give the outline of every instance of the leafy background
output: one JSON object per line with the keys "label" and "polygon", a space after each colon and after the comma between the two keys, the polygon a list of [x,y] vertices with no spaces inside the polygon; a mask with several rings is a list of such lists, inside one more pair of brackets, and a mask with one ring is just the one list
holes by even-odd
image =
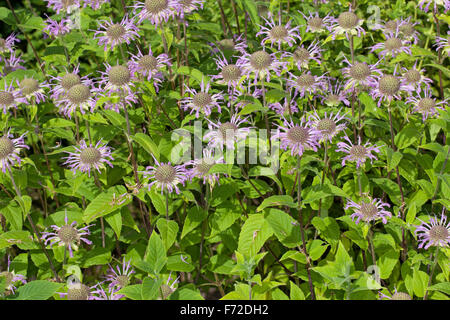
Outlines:
{"label": "leafy background", "polygon": [[[349,210],[343,210],[347,199],[358,199],[358,182],[353,165],[341,166],[342,154],[330,148],[329,169],[322,185],[320,179],[324,165],[324,150],[306,151],[301,161],[301,217],[305,232],[305,252],[300,232],[297,196],[294,186],[297,159],[286,152],[281,154],[279,175],[275,176],[259,164],[216,169],[221,173],[220,182],[206,200],[206,186],[196,179],[169,196],[169,220],[166,219],[165,198],[158,191],[131,187],[136,185],[128,151],[126,121],[123,114],[105,110],[99,102],[95,112],[80,117],[79,136],[87,138],[87,129],[81,118],[89,121],[93,140],[102,139],[114,148],[114,167],[102,170],[99,179],[104,188],[97,188],[92,176],[72,172],[62,165],[62,156],[76,144],[76,122],[60,115],[52,101],[30,106],[21,105],[11,116],[2,115],[0,128],[12,127],[15,135],[27,132],[26,144],[33,147],[21,153],[24,162],[12,171],[23,196],[17,197],[8,174],[0,174],[0,206],[1,220],[0,243],[1,271],[7,268],[7,255],[12,257],[11,270],[26,276],[28,283],[18,288],[16,294],[5,291],[4,277],[0,277],[0,289],[6,299],[61,299],[57,293],[67,291],[67,284],[57,282],[26,218],[30,214],[40,233],[53,224],[62,225],[66,211],[70,221],[95,225],[90,228],[92,245],[82,245],[63,266],[64,252],[62,247],[48,248],[60,280],[74,274],[90,287],[103,280],[109,264],[114,266],[129,260],[136,272],[121,293],[129,299],[161,299],[163,285],[171,278],[181,277],[166,299],[311,299],[307,269],[309,268],[316,299],[377,299],[379,291],[389,295],[396,290],[406,292],[415,299],[423,299],[428,288],[430,299],[449,299],[449,247],[440,249],[435,272],[428,286],[433,250],[418,249],[414,230],[420,222],[448,207],[450,191],[447,141],[449,124],[449,110],[440,112],[439,117],[423,122],[420,115],[411,115],[404,99],[392,103],[397,152],[390,148],[389,125],[386,106],[379,108],[367,92],[361,92],[357,98],[361,102],[364,138],[383,147],[373,164],[367,163],[361,177],[362,190],[391,204],[392,217],[386,225],[379,223],[371,227],[376,263],[380,271],[381,285],[371,282],[366,268],[374,263],[369,252],[368,225],[351,221]],[[298,10],[306,13],[316,9],[323,15],[330,13],[335,16],[348,8],[349,1],[333,1],[315,6],[312,1],[208,1],[203,9],[188,15],[186,34],[180,21],[171,21],[162,28],[155,28],[147,22],[140,25],[140,38],[125,48],[130,53],[149,46],[158,54],[164,52],[161,35],[164,31],[173,63],[171,73],[165,71],[166,80],[157,95],[148,81],[139,83],[143,102],[129,109],[132,132],[131,138],[140,172],[153,163],[152,156],[165,163],[176,143],[171,140],[171,132],[178,128],[192,129],[194,115],[180,114],[177,103],[185,95],[184,84],[198,89],[200,81],[218,73],[210,45],[247,28],[249,52],[260,50],[260,38],[254,37],[268,11],[276,13],[281,7],[283,20],[292,19],[293,26],[306,23]],[[124,14],[120,0],[105,4],[99,10],[81,9],[81,27],[58,39],[43,38],[44,14],[61,19],[40,0],[13,1],[19,25],[4,0],[0,3],[2,37],[20,29],[18,49],[27,68],[4,75],[1,83],[32,76],[42,82],[46,79],[24,34],[28,36],[42,61],[45,74],[55,76],[80,63],[81,74],[98,77],[104,62],[123,61],[119,49],[105,52],[92,37],[99,20],[109,18],[119,21]],[[391,73],[396,65],[410,67],[419,60],[434,84],[433,93],[439,97],[439,70],[443,81],[444,97],[449,97],[447,58],[441,64],[432,45],[437,33],[433,14],[420,11],[416,1],[377,1],[383,21],[412,15],[421,39],[409,55],[402,53],[383,67]],[[324,49],[321,65],[314,65],[313,73],[341,77],[342,57],[351,53],[345,37],[333,40],[326,33],[319,38]],[[380,32],[368,30],[366,35],[354,41],[357,60],[375,63],[379,58],[366,48],[384,40]],[[263,101],[257,100],[241,110],[239,114],[249,116],[253,126],[264,128]],[[287,94],[283,86],[285,71],[280,79],[273,77],[266,96],[268,103],[281,101]],[[370,1],[357,1],[357,15],[368,18]],[[439,9],[440,34],[445,36],[450,17]],[[130,195],[123,204],[112,204],[113,195],[126,193]],[[315,37],[301,28],[302,43],[309,44]],[[105,220],[106,246],[102,246],[100,216]],[[228,114],[214,112],[209,119],[227,121]],[[404,197],[403,205],[395,174],[398,166]],[[407,251],[402,253],[402,228],[406,231]],[[319,112],[339,110],[319,104]],[[271,111],[270,118],[274,123],[280,117]],[[306,99],[298,99],[299,106],[307,106]],[[214,91],[226,89],[214,83]],[[402,204],[404,219],[398,216]],[[226,19],[222,21],[221,8]]]}

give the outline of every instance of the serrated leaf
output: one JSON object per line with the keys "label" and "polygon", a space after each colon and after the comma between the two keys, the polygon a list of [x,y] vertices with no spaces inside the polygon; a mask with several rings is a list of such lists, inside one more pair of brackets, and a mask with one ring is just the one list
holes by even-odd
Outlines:
{"label": "serrated leaf", "polygon": [[158,274],[162,269],[166,263],[167,257],[163,242],[162,241],[159,235],[154,229],[149,240],[144,258],[144,262],[145,261],[151,265],[154,274]]}
{"label": "serrated leaf", "polygon": [[62,288],[64,284],[52,282],[44,280],[35,280],[30,282],[29,282],[23,286],[19,287],[17,291],[17,297],[13,298],[15,300],[46,300],[53,296],[58,290]]}
{"label": "serrated leaf", "polygon": [[273,232],[268,222],[265,220],[264,215],[260,214],[253,214],[248,217],[242,228],[239,236],[238,247],[238,251],[244,255],[252,257],[256,255],[264,244],[267,239],[273,234]]}

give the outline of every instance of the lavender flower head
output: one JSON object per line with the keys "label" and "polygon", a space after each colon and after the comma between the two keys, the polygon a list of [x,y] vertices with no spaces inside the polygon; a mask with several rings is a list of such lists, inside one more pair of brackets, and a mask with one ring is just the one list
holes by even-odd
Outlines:
{"label": "lavender flower head", "polygon": [[303,98],[306,93],[313,94],[323,90],[326,86],[326,77],[325,79],[326,73],[319,76],[314,75],[309,71],[303,72],[300,76],[296,76],[292,74],[290,74],[291,77],[287,80],[288,86],[295,89],[295,95],[299,94]]}
{"label": "lavender flower head", "polygon": [[10,270],[10,266],[11,262],[9,254],[8,257],[7,267],[6,271],[0,272],[0,277],[4,277],[5,281],[5,289],[10,291],[14,294],[17,289],[15,285],[15,283],[19,281],[23,284],[26,284],[27,281],[25,279],[27,278],[23,275],[14,273],[14,270]]}
{"label": "lavender flower head", "polygon": [[303,16],[306,21],[306,32],[319,33],[323,33],[321,32],[327,31],[331,32],[333,30],[332,23],[336,23],[336,19],[328,14],[325,17],[321,18],[320,17],[318,12],[311,13],[310,11],[309,16],[304,15],[303,12],[299,11],[299,13],[303,15]]}
{"label": "lavender flower head", "polygon": [[10,53],[14,51],[15,42],[19,42],[21,41],[17,38],[17,34],[16,33],[12,33],[5,39],[0,37],[0,53],[10,52]]}
{"label": "lavender flower head", "polygon": [[178,0],[146,0],[143,2],[137,2],[133,5],[134,11],[134,15],[139,9],[140,11],[137,15],[138,20],[137,23],[140,24],[145,20],[149,20],[151,24],[155,25],[155,28],[164,22],[168,22],[168,20],[178,14],[182,9],[182,8]]}
{"label": "lavender flower head", "polygon": [[132,70],[130,70],[130,65],[122,65],[118,64],[112,67],[109,63],[105,63],[106,71],[101,73],[101,78],[98,83],[102,87],[98,90],[110,96],[114,94],[118,93],[124,96],[134,95],[133,89],[136,85],[132,82],[136,79]]}
{"label": "lavender flower head", "polygon": [[222,53],[222,57],[214,58],[218,69],[220,69],[220,73],[217,75],[213,75],[211,78],[215,80],[221,84],[227,84],[229,93],[231,89],[235,90],[238,86],[242,88],[239,84],[242,76],[242,70],[238,65],[230,63],[228,61]]}
{"label": "lavender flower head", "polygon": [[204,0],[178,0],[179,4],[181,7],[181,9],[179,11],[179,15],[181,19],[184,19],[185,15],[188,14],[192,13],[194,11],[199,9],[199,8],[203,9],[203,6]]}
{"label": "lavender flower head", "polygon": [[445,13],[446,12],[450,10],[450,4],[448,0],[421,0],[418,5],[420,9],[424,11],[424,12],[428,12],[429,8],[432,3],[434,4],[433,9],[433,11],[437,11],[438,10],[437,6],[440,5],[444,6]]}
{"label": "lavender flower head", "polygon": [[114,47],[124,43],[130,44],[136,37],[140,37],[138,33],[139,29],[134,23],[133,21],[129,19],[126,14],[122,19],[120,23],[114,23],[110,17],[109,21],[106,20],[100,21],[99,30],[95,31],[93,39],[98,39],[98,44],[104,46],[104,51],[107,51],[109,45],[112,51]]}
{"label": "lavender flower head", "polygon": [[450,243],[450,222],[447,224],[447,218],[445,214],[445,207],[441,214],[440,220],[436,217],[431,217],[429,224],[419,219],[422,222],[420,226],[416,227],[415,234],[417,236],[419,245],[418,248],[424,248],[425,250],[432,246],[448,247]]}
{"label": "lavender flower head", "polygon": [[21,164],[21,159],[19,155],[21,149],[23,148],[30,149],[26,144],[25,146],[24,138],[25,134],[23,134],[17,138],[13,139],[13,135],[10,133],[10,129],[8,129],[8,132],[4,135],[0,137],[0,168],[2,171],[4,173],[17,163],[17,164]]}
{"label": "lavender flower head", "polygon": [[285,97],[282,105],[280,102],[273,103],[268,105],[269,109],[273,110],[278,114],[282,116],[286,116],[292,114],[293,114],[299,111],[295,98],[290,99],[286,98]]}
{"label": "lavender flower head", "polygon": [[98,287],[91,294],[91,299],[89,300],[119,300],[125,297],[125,295],[119,294],[116,292],[119,291],[119,288],[111,287],[108,288],[108,292],[106,292],[99,284]]}
{"label": "lavender flower head", "polygon": [[100,8],[102,4],[111,2],[109,1],[111,0],[83,0],[84,4],[83,6],[85,9],[88,5],[89,6],[94,10],[96,10]]}
{"label": "lavender flower head", "polygon": [[380,60],[372,66],[364,62],[357,62],[351,63],[345,56],[343,61],[349,66],[342,69],[342,73],[347,80],[344,86],[345,89],[354,88],[357,86],[368,86],[372,87],[376,86],[376,74],[381,75],[382,71],[376,67],[382,61]]}
{"label": "lavender flower head", "polygon": [[422,90],[422,86],[429,88],[433,81],[429,78],[428,78],[423,75],[426,71],[425,69],[418,70],[416,66],[417,61],[411,69],[406,68],[402,68],[403,74],[403,81],[405,85],[405,89],[411,93],[416,92],[420,93]]}
{"label": "lavender flower head", "polygon": [[413,105],[413,112],[421,113],[423,121],[429,118],[439,114],[438,109],[443,110],[448,106],[448,99],[438,102],[433,98],[431,89],[426,86],[423,92],[423,97],[418,90],[417,96],[411,96],[406,99],[406,102]]}
{"label": "lavender flower head", "polygon": [[389,33],[385,34],[386,40],[371,47],[371,52],[381,49],[383,49],[377,54],[381,57],[385,58],[389,55],[395,58],[399,53],[403,52],[411,56],[411,50],[410,46],[411,46],[410,42],[401,38],[397,32],[395,33]]}
{"label": "lavender flower head", "polygon": [[18,87],[23,97],[27,100],[28,104],[33,103],[38,104],[46,100],[46,95],[43,88],[49,88],[48,84],[44,83],[40,83],[36,79],[32,78],[25,77],[25,78],[17,82]]}
{"label": "lavender flower head", "polygon": [[219,102],[223,100],[223,96],[221,92],[214,94],[209,94],[210,87],[210,83],[205,83],[203,78],[201,82],[201,87],[200,91],[195,90],[186,86],[186,91],[193,96],[183,98],[180,102],[184,110],[190,110],[190,114],[194,113],[197,119],[201,113],[208,117],[211,113],[213,108],[217,108],[220,113],[221,109]]}
{"label": "lavender flower head", "polygon": [[208,126],[210,131],[204,135],[205,141],[208,141],[208,146],[211,148],[221,148],[225,145],[227,150],[232,150],[235,148],[235,144],[245,140],[245,139],[249,133],[250,129],[249,127],[240,127],[243,123],[247,124],[249,119],[245,118],[241,119],[240,115],[234,114],[229,121],[223,123],[219,120],[215,123],[208,119],[206,120],[209,122]]}
{"label": "lavender flower head", "polygon": [[52,87],[50,91],[51,95],[50,98],[57,100],[64,97],[67,93],[69,89],[76,85],[81,84],[88,86],[92,86],[92,81],[86,76],[80,77],[79,64],[72,70],[74,71],[70,72],[65,68],[65,74],[61,76],[53,77],[55,76],[50,76],[53,81],[50,85]]}
{"label": "lavender flower head", "polygon": [[81,228],[76,228],[78,222],[74,221],[70,224],[68,223],[67,212],[66,210],[64,222],[65,224],[61,226],[53,225],[49,227],[53,229],[53,232],[43,232],[41,239],[45,241],[46,246],[49,242],[51,248],[54,244],[58,244],[58,246],[65,246],[69,251],[71,257],[73,257],[73,250],[78,250],[78,247],[81,242],[82,241],[91,246],[92,242],[86,238],[90,233],[89,228],[91,225]]}
{"label": "lavender flower head", "polygon": [[291,21],[289,20],[285,25],[281,24],[281,16],[279,16],[279,20],[278,24],[275,23],[271,13],[270,12],[268,17],[270,20],[264,18],[262,19],[266,22],[266,26],[260,25],[260,31],[256,35],[257,37],[261,35],[265,36],[261,43],[263,47],[268,40],[270,42],[271,48],[276,42],[278,45],[278,50],[281,50],[281,45],[286,42],[291,48],[295,43],[297,38],[301,42],[301,38],[299,34],[299,26],[291,28]]}
{"label": "lavender flower head", "polygon": [[4,58],[0,57],[0,61],[3,60],[4,64],[1,74],[2,77],[16,70],[20,69],[25,70],[26,68],[20,64],[24,62],[24,61],[25,60],[21,59],[22,54],[16,57],[16,52],[12,51],[10,54],[9,58]]}
{"label": "lavender flower head", "polygon": [[75,113],[77,109],[83,114],[85,114],[86,110],[93,112],[97,103],[96,89],[93,85],[91,81],[86,81],[85,84],[81,83],[73,85],[67,91],[65,95],[59,99],[54,102],[59,108],[59,112],[70,118]]}
{"label": "lavender flower head", "polygon": [[222,53],[229,52],[236,52],[236,51],[242,54],[245,53],[247,46],[246,42],[242,35],[238,36],[234,34],[232,38],[226,38],[221,40],[216,43],[209,43],[212,48],[212,53],[216,54],[220,52]]}
{"label": "lavender flower head", "polygon": [[203,150],[203,157],[191,161],[185,164],[193,167],[188,170],[187,174],[192,182],[194,177],[197,177],[203,180],[203,184],[208,183],[211,188],[219,181],[219,173],[210,173],[211,168],[216,164],[220,163],[224,163],[223,157],[216,157],[213,155],[214,149],[208,148]]}
{"label": "lavender flower head", "polygon": [[336,39],[337,36],[341,34],[345,34],[347,39],[349,39],[349,35],[357,35],[359,38],[362,34],[366,34],[364,30],[361,26],[364,21],[358,17],[355,13],[351,11],[351,8],[349,8],[349,11],[341,13],[333,25],[332,39]]}
{"label": "lavender flower head", "polygon": [[402,38],[407,39],[405,40],[413,41],[414,44],[417,44],[419,40],[419,33],[416,29],[415,31],[415,26],[419,24],[419,22],[416,22],[412,23],[411,21],[412,17],[408,17],[407,19],[401,19],[399,23],[398,29]]}
{"label": "lavender flower head", "polygon": [[64,293],[58,292],[60,298],[67,297],[67,300],[97,300],[95,296],[93,294],[98,292],[93,290],[98,288],[99,284],[90,287],[77,281],[71,280],[72,279],[68,280],[70,281],[67,285],[67,292]]}
{"label": "lavender flower head", "polygon": [[61,11],[65,12],[70,13],[75,9],[80,8],[80,0],[43,0],[47,2],[48,2],[47,7],[53,9],[58,15]]}
{"label": "lavender flower head", "polygon": [[294,62],[299,70],[304,69],[308,69],[310,61],[314,61],[321,65],[321,51],[324,50],[320,48],[318,40],[314,40],[307,48],[303,45],[297,47],[293,53],[288,52],[284,52],[282,55],[283,59],[285,57],[292,58]]}
{"label": "lavender flower head", "polygon": [[442,50],[444,54],[447,53],[447,54],[450,58],[450,31],[447,32],[447,37],[439,37],[441,36],[436,37],[436,43],[435,45],[438,51],[441,50]]}
{"label": "lavender flower head", "polygon": [[279,61],[274,52],[271,54],[262,49],[251,54],[245,52],[241,58],[237,61],[236,65],[240,66],[243,70],[243,74],[247,76],[247,79],[250,79],[251,75],[254,75],[254,85],[259,81],[257,80],[262,80],[265,78],[267,82],[270,82],[271,76],[271,71],[275,72],[275,74],[279,76],[281,75],[281,70],[288,64],[285,62]]}
{"label": "lavender flower head", "polygon": [[148,184],[148,190],[150,191],[152,187],[156,187],[156,188],[161,190],[161,195],[166,190],[171,193],[174,191],[178,194],[180,193],[180,189],[178,187],[178,183],[184,185],[186,180],[188,179],[187,175],[187,171],[185,165],[172,165],[169,161],[168,163],[158,162],[154,157],[155,165],[153,166],[147,166],[145,171],[141,172],[144,174],[144,178],[148,178],[150,182]]}
{"label": "lavender flower head", "polygon": [[289,121],[283,117],[283,125],[275,124],[278,128],[277,132],[272,136],[271,140],[280,140],[280,148],[284,150],[290,149],[292,155],[302,156],[305,150],[311,149],[317,152],[317,148],[320,146],[318,141],[320,133],[317,129],[315,129],[309,121],[305,121],[305,117],[300,118],[300,124],[294,124],[293,120]]}
{"label": "lavender flower head", "polygon": [[44,26],[43,31],[48,33],[48,35],[55,37],[56,37],[69,33],[71,30],[71,20],[62,18],[61,21],[52,20],[51,18],[47,17],[47,18],[44,22],[45,24],[45,28]]}
{"label": "lavender flower head", "polygon": [[337,106],[343,103],[349,107],[350,103],[348,99],[347,100],[348,90],[343,89],[343,86],[340,81],[336,81],[334,85],[331,82],[331,78],[328,78],[328,85],[326,89],[325,87],[323,94],[318,95],[321,97],[321,101],[322,105],[324,103],[328,106]]}
{"label": "lavender flower head", "polygon": [[357,224],[361,220],[367,223],[379,219],[385,224],[387,223],[387,218],[393,217],[390,212],[385,209],[385,207],[390,207],[389,203],[385,203],[380,199],[368,197],[368,200],[361,200],[359,204],[349,199],[345,208],[344,209],[346,210],[352,207],[354,211],[351,216],[352,220]]}
{"label": "lavender flower head", "polygon": [[4,90],[0,90],[0,108],[2,108],[4,114],[7,114],[7,110],[13,108],[17,109],[18,105],[21,103],[27,104],[27,99],[23,97],[20,91],[15,89],[12,83],[8,86],[5,81],[4,86]]}
{"label": "lavender flower head", "polygon": [[154,85],[156,92],[158,92],[158,86],[162,83],[163,79],[163,75],[161,71],[165,66],[169,67],[172,65],[170,59],[167,54],[161,54],[157,56],[154,55],[150,47],[149,48],[148,54],[145,55],[141,53],[139,48],[137,55],[132,54],[129,62],[129,66],[132,72],[132,73],[140,75],[149,81],[153,79]]}
{"label": "lavender flower head", "polygon": [[343,137],[348,143],[343,142],[339,142],[337,145],[338,149],[335,150],[349,154],[342,159],[342,166],[345,166],[345,162],[348,161],[356,162],[356,168],[358,168],[363,164],[364,164],[367,159],[371,159],[371,164],[374,159],[377,160],[376,156],[372,152],[380,153],[379,146],[372,145],[367,141],[363,146],[361,143],[361,138],[362,137],[358,136],[358,144],[353,144],[347,135]]}
{"label": "lavender flower head", "polygon": [[95,146],[91,144],[88,146],[84,140],[81,140],[78,147],[75,147],[75,152],[64,151],[70,155],[62,159],[68,159],[63,164],[68,166],[75,174],[78,169],[81,173],[88,172],[89,177],[90,175],[91,169],[95,169],[100,173],[102,168],[105,168],[105,164],[107,164],[111,167],[114,167],[110,161],[114,160],[111,154],[111,148],[101,142],[103,140],[99,140]]}
{"label": "lavender flower head", "polygon": [[119,289],[123,288],[129,284],[131,275],[136,272],[131,267],[130,269],[131,259],[127,264],[124,257],[122,264],[122,268],[119,267],[121,266],[116,266],[116,270],[110,264],[109,267],[108,273],[106,276],[106,281],[110,282],[109,287],[109,288],[113,288],[115,287]]}
{"label": "lavender flower head", "polygon": [[408,294],[404,292],[397,291],[397,288],[395,288],[394,293],[391,297],[384,294],[380,291],[379,293],[380,299],[397,300],[412,300],[412,297]]}
{"label": "lavender flower head", "polygon": [[377,105],[379,108],[383,101],[387,101],[390,104],[393,99],[401,100],[401,92],[407,90],[407,87],[404,82],[404,79],[396,76],[396,69],[393,75],[387,74],[381,74],[376,77],[376,85],[370,93],[374,100],[378,99]]}
{"label": "lavender flower head", "polygon": [[340,132],[346,128],[346,123],[339,123],[340,121],[344,120],[349,120],[345,114],[341,115],[339,110],[334,116],[332,112],[328,116],[326,111],[322,119],[316,111],[312,114],[311,114],[308,119],[311,123],[314,128],[319,132],[318,136],[320,141],[324,141],[328,140],[331,144],[333,138]]}

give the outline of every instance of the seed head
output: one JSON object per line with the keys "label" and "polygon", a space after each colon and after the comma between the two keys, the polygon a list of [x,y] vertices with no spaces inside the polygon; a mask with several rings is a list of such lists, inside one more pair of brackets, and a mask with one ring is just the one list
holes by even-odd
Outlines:
{"label": "seed head", "polygon": [[157,14],[168,8],[168,0],[146,0],[145,3],[145,7],[147,11],[153,14]]}
{"label": "seed head", "polygon": [[151,55],[144,55],[139,59],[138,64],[142,69],[149,71],[155,70],[157,67],[158,62],[156,58]]}
{"label": "seed head", "polygon": [[203,176],[209,173],[209,170],[212,168],[213,164],[214,163],[209,163],[203,160],[203,161],[197,164],[195,168],[196,168],[197,171]]}
{"label": "seed head", "polygon": [[305,144],[308,140],[310,136],[308,129],[301,127],[291,127],[287,133],[287,136],[292,142],[297,143]]}
{"label": "seed head", "polygon": [[222,76],[224,81],[228,82],[231,81],[235,81],[239,80],[242,74],[241,69],[234,64],[230,64],[223,67],[221,73]]}
{"label": "seed head", "polygon": [[14,96],[11,92],[5,91],[0,91],[0,105],[9,106],[13,104],[15,100]]}
{"label": "seed head", "polygon": [[116,279],[118,286],[122,287],[120,288],[126,287],[129,283],[129,277],[126,275],[118,275]]}
{"label": "seed head", "polygon": [[407,83],[416,83],[420,81],[421,79],[421,75],[419,71],[415,69],[410,69],[404,74],[405,80],[406,78]]}
{"label": "seed head", "polygon": [[277,40],[281,40],[287,37],[288,35],[288,31],[285,26],[280,25],[276,25],[270,30],[270,34],[273,39]]}
{"label": "seed head", "polygon": [[129,69],[125,66],[122,65],[112,66],[108,74],[109,77],[109,81],[114,85],[118,86],[122,86],[126,84],[130,81],[131,77]]}
{"label": "seed head", "polygon": [[97,149],[93,147],[88,147],[84,149],[83,149],[80,154],[80,158],[82,162],[88,164],[92,165],[98,162],[101,158],[101,152]]}
{"label": "seed head", "polygon": [[231,137],[229,137],[230,135],[229,133],[227,138],[233,138],[234,136],[235,131],[238,129],[236,125],[230,122],[225,122],[220,125],[219,130],[223,138],[227,137],[227,131],[230,132],[231,132]]}
{"label": "seed head", "polygon": [[411,296],[409,294],[402,292],[397,292],[392,295],[391,300],[412,300]]}
{"label": "seed head", "polygon": [[367,203],[363,201],[361,204],[361,207],[360,211],[362,215],[364,220],[369,221],[373,220],[377,217],[378,213],[378,207],[373,204],[369,202]]}
{"label": "seed head", "polygon": [[259,71],[267,68],[271,65],[272,61],[272,57],[266,52],[262,50],[258,51],[257,51],[250,56],[250,63],[253,68]]}
{"label": "seed head", "polygon": [[308,60],[311,56],[309,52],[309,51],[304,48],[299,47],[299,48],[296,49],[293,55],[295,61],[298,62],[303,62]]}
{"label": "seed head", "polygon": [[111,25],[106,31],[107,36],[112,39],[115,40],[117,40],[121,38],[126,32],[125,28],[120,24],[118,23]]}
{"label": "seed head", "polygon": [[4,136],[0,138],[0,160],[5,158],[12,154],[14,150],[14,145],[12,141],[8,137]]}
{"label": "seed head", "polygon": [[308,20],[308,26],[313,30],[321,30],[323,26],[323,19],[319,17],[314,17]]}
{"label": "seed head", "polygon": [[83,284],[78,285],[74,286],[68,288],[67,297],[68,300],[88,300],[89,296],[89,287]]}
{"label": "seed head", "polygon": [[308,88],[313,86],[315,82],[315,81],[314,77],[310,74],[302,74],[302,75],[298,77],[296,81],[298,86],[304,88]]}
{"label": "seed head", "polygon": [[398,78],[392,75],[384,75],[379,81],[379,90],[382,94],[392,96],[398,93],[399,89],[400,91],[401,84]]}
{"label": "seed head", "polygon": [[72,244],[73,242],[78,241],[78,233],[76,229],[70,225],[64,225],[58,230],[57,234],[60,240],[66,245]]}
{"label": "seed head", "polygon": [[198,92],[193,98],[193,104],[198,107],[203,108],[204,108],[209,105],[212,101],[212,99],[211,95],[205,92]]}
{"label": "seed head", "polygon": [[433,109],[436,105],[436,101],[431,98],[425,97],[420,100],[418,104],[419,109],[423,111],[429,111]]}
{"label": "seed head", "polygon": [[399,28],[399,30],[406,38],[414,36],[415,30],[413,25],[409,23],[404,23],[406,24],[402,24]]}
{"label": "seed head", "polygon": [[364,146],[360,145],[353,145],[350,151],[350,155],[351,155],[356,158],[363,159],[366,157],[366,149]]}
{"label": "seed head", "polygon": [[219,41],[218,46],[219,46],[221,50],[228,51],[233,51],[235,48],[235,44],[233,39],[224,39]]}
{"label": "seed head", "polygon": [[84,102],[88,100],[91,94],[89,87],[83,84],[79,84],[72,86],[69,90],[67,94],[68,98],[72,103],[79,104]]}
{"label": "seed head", "polygon": [[320,120],[317,126],[317,129],[322,132],[323,135],[332,135],[335,131],[337,126],[336,125],[335,121],[331,120],[333,119],[326,118],[324,118]]}
{"label": "seed head", "polygon": [[387,39],[384,44],[386,49],[390,51],[393,51],[398,50],[402,47],[403,43],[402,43],[401,39],[394,37]]}
{"label": "seed head", "polygon": [[338,18],[338,22],[339,26],[345,29],[351,29],[357,26],[358,24],[359,19],[356,14],[355,14],[352,12],[344,12],[340,14]]}
{"label": "seed head", "polygon": [[19,87],[24,95],[29,95],[39,90],[39,82],[36,80],[32,78],[25,78],[20,82]]}
{"label": "seed head", "polygon": [[449,232],[447,228],[443,225],[439,225],[439,224],[431,227],[429,231],[429,237],[431,242],[436,243],[437,243],[441,241],[446,241],[446,240],[449,236]]}
{"label": "seed head", "polygon": [[371,74],[370,69],[368,65],[364,63],[359,62],[355,64],[350,68],[349,72],[352,78],[359,81],[364,80]]}
{"label": "seed head", "polygon": [[76,85],[81,83],[81,79],[77,74],[71,73],[67,73],[69,74],[64,75],[61,80],[61,86],[66,90],[68,90],[75,85]]}
{"label": "seed head", "polygon": [[176,172],[175,168],[168,164],[164,164],[155,169],[155,178],[158,182],[163,183],[170,183],[174,181],[176,176]]}

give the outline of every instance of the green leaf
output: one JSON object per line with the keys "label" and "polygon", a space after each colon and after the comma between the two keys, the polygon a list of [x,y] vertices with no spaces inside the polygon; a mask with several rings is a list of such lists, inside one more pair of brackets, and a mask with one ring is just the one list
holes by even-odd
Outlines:
{"label": "green leaf", "polygon": [[159,162],[160,157],[160,153],[159,150],[157,146],[149,136],[143,133],[137,133],[133,136],[133,140],[135,141],[142,147],[151,155],[153,155]]}
{"label": "green leaf", "polygon": [[406,126],[395,136],[394,140],[395,144],[399,150],[403,149],[411,145],[417,141],[418,141],[421,135],[419,131],[419,130],[414,127],[410,126]]}
{"label": "green leaf", "polygon": [[116,293],[118,294],[122,294],[126,296],[128,298],[134,300],[143,300],[142,291],[143,284],[140,284],[136,285],[129,285],[123,288]]}
{"label": "green leaf", "polygon": [[395,266],[399,261],[399,252],[395,250],[389,250],[383,254],[378,258],[377,263],[380,269],[380,278],[383,279],[388,279],[390,276]]}
{"label": "green leaf", "polygon": [[305,300],[305,296],[303,292],[294,282],[290,281],[290,300]]}
{"label": "green leaf", "polygon": [[388,165],[388,171],[390,171],[396,168],[398,165],[403,156],[399,151],[394,152],[391,148],[387,147],[386,148],[387,159]]}
{"label": "green leaf", "polygon": [[289,215],[283,211],[276,209],[270,209],[268,213],[265,216],[266,221],[268,222],[272,229],[275,235],[283,245],[289,248],[294,248],[301,244],[301,238],[299,225],[296,220]]}
{"label": "green leaf", "polygon": [[175,71],[179,74],[183,75],[187,75],[194,79],[199,83],[201,83],[203,78],[204,83],[210,82],[209,81],[209,77],[205,75],[199,70],[191,67],[185,66],[181,66]]}
{"label": "green leaf", "polygon": [[450,79],[450,70],[442,65],[436,64],[425,64],[424,67],[426,66],[430,66],[442,71],[448,79],[449,77]]}
{"label": "green leaf", "polygon": [[165,250],[164,245],[158,233],[154,229],[150,237],[144,258],[144,261],[150,264],[154,273],[157,274],[162,270],[167,261],[166,251]]}
{"label": "green leaf", "polygon": [[[107,191],[101,193],[94,199],[91,202],[87,207],[83,215],[83,218],[86,223],[89,223],[100,217],[105,216],[114,211],[117,210],[131,202],[132,199],[133,198],[127,195],[121,199],[120,196],[126,192],[125,187],[121,185],[117,185],[108,189]],[[119,200],[124,200],[123,202]]]}
{"label": "green leaf", "polygon": [[253,214],[248,217],[242,228],[239,236],[238,247],[238,251],[243,254],[251,257],[256,255],[264,244],[267,239],[273,234],[271,227],[262,214]]}
{"label": "green leaf", "polygon": [[91,250],[90,250],[83,254],[82,259],[81,265],[83,268],[87,268],[91,266],[108,264],[111,260],[111,250],[106,248],[98,247]]}
{"label": "green leaf", "polygon": [[341,235],[339,226],[335,219],[331,217],[323,217],[325,218],[318,217],[314,217],[311,222],[316,228],[319,232],[319,235],[325,240],[332,245],[332,248],[335,248],[339,241]]}
{"label": "green leaf", "polygon": [[162,283],[162,279],[159,280],[150,278],[151,277],[147,277],[143,280],[142,284],[141,291],[142,300],[152,300],[156,299],[159,293],[159,289]]}
{"label": "green leaf", "polygon": [[168,251],[171,246],[172,246],[176,239],[179,228],[178,224],[174,221],[161,218],[157,222],[157,227],[161,235],[166,251]]}
{"label": "green leaf", "polygon": [[195,268],[194,264],[192,263],[192,259],[190,255],[186,254],[176,254],[171,256],[170,256],[167,261],[167,269],[171,271],[182,272],[192,272]]}
{"label": "green leaf", "polygon": [[64,284],[52,282],[44,280],[36,280],[29,282],[23,286],[18,288],[17,293],[18,293],[17,297],[13,298],[15,300],[46,300],[53,296],[58,290],[62,288]]}
{"label": "green leaf", "polygon": [[117,210],[111,213],[106,216],[105,217],[106,222],[109,224],[114,231],[117,236],[117,238],[120,238],[122,227],[122,218],[121,211],[119,210]]}
{"label": "green leaf", "polygon": [[200,225],[207,215],[206,211],[201,208],[197,207],[193,207],[188,211],[182,231],[181,238],[182,239],[190,232],[195,229],[198,225]]}
{"label": "green leaf", "polygon": [[179,288],[169,296],[169,300],[204,300],[204,298],[203,298],[198,290],[194,290],[189,288],[183,287],[184,288]]}
{"label": "green leaf", "polygon": [[297,207],[297,205],[294,201],[291,196],[285,195],[274,195],[276,196],[271,196],[263,200],[263,201],[256,211],[260,212],[266,208],[268,207],[275,206],[287,206],[293,208]]}
{"label": "green leaf", "polygon": [[428,286],[428,290],[435,290],[440,291],[450,296],[450,282],[441,282],[443,283],[438,283],[429,287]]}
{"label": "green leaf", "polygon": [[25,250],[30,249],[36,249],[38,248],[37,244],[33,242],[32,237],[28,231],[17,230],[13,230],[0,234],[0,249],[6,248],[11,246],[16,245],[21,249]]}
{"label": "green leaf", "polygon": [[414,269],[413,272],[413,281],[412,279],[413,288],[415,295],[419,297],[424,297],[427,286],[429,276],[428,275],[428,274],[422,271]]}

